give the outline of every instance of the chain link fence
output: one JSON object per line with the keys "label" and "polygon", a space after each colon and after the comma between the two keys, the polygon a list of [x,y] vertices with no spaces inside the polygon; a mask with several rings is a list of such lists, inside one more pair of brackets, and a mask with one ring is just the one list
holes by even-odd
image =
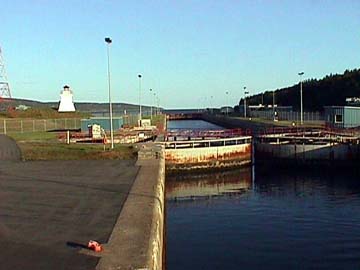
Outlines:
{"label": "chain link fence", "polygon": [[69,130],[80,129],[81,125],[81,119],[77,118],[71,118],[67,119],[4,119],[0,120],[0,133],[3,134],[15,133],[36,132],[44,131],[63,130]]}
{"label": "chain link fence", "polygon": [[[289,121],[299,122],[301,119],[301,113],[299,112],[278,111],[276,116],[278,120]],[[318,112],[304,112],[303,115],[303,121],[315,122],[320,121],[324,121],[325,119],[324,115],[322,113]],[[250,111],[250,116],[256,118],[260,118],[269,120],[273,120],[275,116],[273,111]]]}

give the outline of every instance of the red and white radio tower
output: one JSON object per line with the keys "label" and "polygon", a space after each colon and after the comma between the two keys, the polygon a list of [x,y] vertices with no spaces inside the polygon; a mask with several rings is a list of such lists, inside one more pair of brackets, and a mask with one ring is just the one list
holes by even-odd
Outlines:
{"label": "red and white radio tower", "polygon": [[11,98],[11,94],[9,84],[7,78],[6,72],[5,65],[2,54],[1,47],[0,48],[0,98]]}

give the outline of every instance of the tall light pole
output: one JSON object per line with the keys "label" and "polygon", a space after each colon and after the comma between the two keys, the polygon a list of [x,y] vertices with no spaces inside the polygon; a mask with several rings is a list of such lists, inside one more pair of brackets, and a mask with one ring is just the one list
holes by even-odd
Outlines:
{"label": "tall light pole", "polygon": [[275,90],[273,90],[273,106],[272,104],[273,112],[273,120],[275,121],[276,120],[275,111]]}
{"label": "tall light pole", "polygon": [[247,115],[246,111],[247,113],[246,104],[246,95],[250,93],[247,91],[246,92],[246,87],[244,87],[244,118],[248,117],[247,116]]}
{"label": "tall light pole", "polygon": [[111,145],[111,149],[114,149],[114,145],[113,128],[113,123],[112,110],[111,93],[111,89],[110,70],[110,45],[112,42],[111,38],[107,37],[106,36],[105,41],[107,44],[107,51],[108,69],[108,86],[109,104],[109,109],[110,123],[110,127]]}
{"label": "tall light pole", "polygon": [[303,97],[302,82],[302,75],[304,75],[304,72],[299,72],[298,74],[300,77],[300,108],[301,106],[300,110],[301,108],[300,119],[301,125],[303,125]]}
{"label": "tall light pole", "polygon": [[156,101],[156,93],[155,92],[153,93],[154,97],[154,115],[157,115]]}
{"label": "tall light pole", "polygon": [[229,108],[228,103],[229,103],[228,100],[228,96],[229,92],[227,90],[226,92],[226,104],[227,102],[226,107],[226,114],[228,117],[228,106]]}
{"label": "tall light pole", "polygon": [[141,81],[142,75],[140,74],[138,75],[139,81],[139,121],[140,119],[139,124],[140,127],[141,125],[142,117],[142,113],[141,98]]}
{"label": "tall light pole", "polygon": [[157,111],[159,115],[160,113],[160,100],[159,96],[155,97],[157,98]]}
{"label": "tall light pole", "polygon": [[[152,107],[153,107],[152,104],[151,105],[150,107],[151,107],[151,120],[152,120],[153,110],[152,110]],[[150,96],[152,94],[152,89],[149,89],[150,92]],[[151,103],[153,103],[151,102]]]}

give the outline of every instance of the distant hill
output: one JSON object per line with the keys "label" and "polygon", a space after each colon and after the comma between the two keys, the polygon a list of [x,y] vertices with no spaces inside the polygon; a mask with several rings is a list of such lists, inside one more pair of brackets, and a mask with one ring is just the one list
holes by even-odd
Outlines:
{"label": "distant hill", "polygon": [[[57,109],[59,105],[59,102],[43,102],[31,100],[23,99],[19,99],[13,98],[15,99],[2,99],[2,102],[0,102],[0,111],[5,111],[9,107],[16,107],[20,105],[24,105],[33,108],[50,108]],[[82,112],[102,112],[107,113],[109,109],[109,104],[107,103],[78,102],[75,102],[75,106],[77,111]],[[113,103],[112,105],[114,113],[120,114],[124,113],[124,109],[128,113],[135,113],[139,111],[139,105],[130,104],[126,103]],[[146,106],[142,106],[143,111],[150,110],[150,107]]]}
{"label": "distant hill", "polygon": [[[322,111],[324,106],[339,105],[346,105],[345,99],[349,97],[360,97],[360,69],[355,69],[353,70],[347,70],[342,74],[331,74],[319,80],[315,79],[310,79],[303,81],[303,103],[304,111]],[[288,87],[275,90],[275,103],[282,106],[293,106],[293,110],[300,111],[300,84],[298,84]],[[271,90],[247,98],[247,102],[251,104],[260,104],[262,100],[262,94],[263,96],[264,104],[272,104],[273,95],[273,91]],[[243,104],[243,99],[241,99],[239,104]]]}

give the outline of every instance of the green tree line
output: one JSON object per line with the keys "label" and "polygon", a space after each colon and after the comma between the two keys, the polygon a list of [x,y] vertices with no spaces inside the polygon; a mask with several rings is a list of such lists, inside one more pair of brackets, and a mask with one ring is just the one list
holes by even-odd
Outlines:
{"label": "green tree line", "polygon": [[[360,97],[360,69],[354,69],[352,70],[347,70],[342,74],[330,74],[321,79],[308,79],[303,81],[303,103],[304,111],[323,111],[323,106],[346,105],[346,98],[353,97]],[[292,106],[294,111],[300,111],[300,83],[299,83],[292,86],[274,90],[275,104],[282,106]],[[253,105],[262,103],[262,99],[265,105],[273,104],[273,89],[247,98],[247,103]],[[242,97],[240,104],[244,102]]]}

